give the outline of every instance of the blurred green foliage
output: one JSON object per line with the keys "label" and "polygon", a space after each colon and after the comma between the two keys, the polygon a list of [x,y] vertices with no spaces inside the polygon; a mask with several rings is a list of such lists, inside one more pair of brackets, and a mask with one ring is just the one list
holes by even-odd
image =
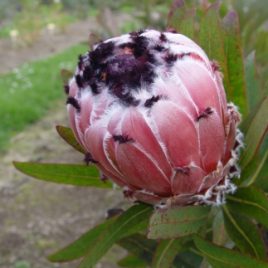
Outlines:
{"label": "blurred green foliage", "polygon": [[262,84],[266,89],[266,95],[268,91],[268,83],[267,79],[268,71],[268,60],[267,62],[268,54],[268,15],[267,0],[231,0],[232,4],[235,9],[239,14],[241,31],[242,39],[244,47],[245,55],[249,55],[253,51],[257,52],[255,54],[257,65],[256,75],[260,78]]}
{"label": "blurred green foliage", "polygon": [[5,38],[11,35],[11,31],[13,30],[17,31],[20,37],[26,44],[30,44],[37,39],[39,35],[41,30],[46,28],[49,24],[53,24],[60,29],[63,30],[66,25],[70,23],[75,21],[76,18],[71,14],[64,11],[63,6],[60,2],[55,1],[50,4],[43,4],[42,1],[32,0],[27,0],[17,1],[13,0],[9,3],[4,0],[0,2],[1,15],[0,18],[0,22],[2,26],[0,30],[0,38]]}
{"label": "blurred green foliage", "polygon": [[[162,0],[147,0],[143,1],[127,0],[110,1],[104,0],[79,0],[77,1],[67,0],[0,0],[0,38],[5,38],[10,36],[12,30],[16,30],[28,44],[32,43],[38,36],[41,30],[45,28],[50,23],[55,24],[58,28],[63,29],[68,24],[78,20],[84,19],[88,17],[98,17],[103,19],[104,10],[110,10],[115,17],[117,13],[122,13],[132,18],[132,20],[127,22],[120,30],[125,32],[139,28],[152,27],[164,29],[166,24],[166,19],[171,2],[171,0],[166,1]],[[106,25],[102,25],[104,29],[111,33]]]}
{"label": "blurred green foliage", "polygon": [[48,109],[53,107],[57,98],[63,98],[62,81],[60,77],[60,69],[64,68],[73,69],[76,64],[77,55],[82,52],[87,50],[87,45],[77,45],[61,53],[43,60],[25,64],[19,68],[14,70],[8,74],[0,76],[0,90],[1,94],[0,103],[1,110],[0,111],[1,122],[0,137],[0,150],[6,148],[8,140],[12,134],[22,130],[27,124],[35,122],[38,119],[45,114]]}
{"label": "blurred green foliage", "polygon": [[15,264],[14,268],[31,268],[31,266],[29,262],[24,260],[20,260],[22,261],[17,261]]}

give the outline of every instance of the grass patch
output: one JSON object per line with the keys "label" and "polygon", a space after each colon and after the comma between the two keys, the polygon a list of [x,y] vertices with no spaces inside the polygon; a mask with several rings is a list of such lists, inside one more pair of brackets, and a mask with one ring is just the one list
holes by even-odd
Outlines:
{"label": "grass patch", "polygon": [[24,64],[19,68],[15,69],[10,73],[0,76],[0,120],[1,124],[0,131],[0,151],[4,151],[7,147],[10,137],[22,130],[27,125],[35,122],[46,113],[47,110],[51,108],[57,99],[64,98],[64,93],[62,87],[62,80],[60,76],[60,70],[63,68],[73,70],[77,62],[77,55],[86,52],[88,46],[79,44],[59,54],[57,54],[46,59]]}

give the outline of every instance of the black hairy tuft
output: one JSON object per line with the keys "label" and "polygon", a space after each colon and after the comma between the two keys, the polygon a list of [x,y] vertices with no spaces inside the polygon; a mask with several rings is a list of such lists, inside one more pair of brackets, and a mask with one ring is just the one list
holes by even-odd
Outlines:
{"label": "black hairy tuft", "polygon": [[160,45],[155,45],[157,46],[153,47],[153,49],[159,52],[161,52],[166,49],[164,47]]}
{"label": "black hairy tuft", "polygon": [[[107,69],[106,81],[111,89],[115,95],[120,96],[116,92],[122,91],[122,87],[123,85],[128,88],[135,89],[141,87],[142,83],[152,83],[154,76],[153,65],[148,60],[152,62],[155,61],[153,55],[148,54],[149,59],[146,55],[136,59],[133,55],[129,54],[124,54],[117,56],[107,64]],[[119,90],[118,85],[121,89]]]}
{"label": "black hairy tuft", "polygon": [[91,89],[93,94],[95,94],[95,95],[100,93],[100,91],[99,87],[97,83],[94,82],[90,84]]}
{"label": "black hairy tuft", "polygon": [[127,135],[113,135],[113,138],[115,142],[119,142],[119,144],[127,143],[128,142],[133,142],[134,140]]}
{"label": "black hairy tuft", "polygon": [[65,84],[64,86],[64,90],[67,95],[69,94],[69,92],[70,88],[68,84]]}
{"label": "black hairy tuft", "polygon": [[191,56],[191,53],[182,53],[177,56],[179,57],[177,58],[182,59],[186,56]]}
{"label": "black hairy tuft", "polygon": [[230,167],[230,173],[234,173],[238,172],[238,168],[234,165]]}
{"label": "black hairy tuft", "polygon": [[91,66],[86,66],[84,71],[83,74],[83,80],[86,82],[91,81],[89,80],[93,77],[94,71]]}
{"label": "black hairy tuft", "polygon": [[198,115],[197,120],[198,121],[203,118],[206,118],[213,113],[213,111],[211,107],[207,107],[205,110]]}
{"label": "black hairy tuft", "polygon": [[122,96],[121,99],[126,105],[133,106],[138,106],[140,102],[140,101],[136,99],[129,93],[127,94]]}
{"label": "black hairy tuft", "polygon": [[83,78],[79,75],[75,75],[76,84],[77,84],[79,88],[83,88]]}
{"label": "black hairy tuft", "polygon": [[109,56],[113,53],[115,45],[112,41],[108,41],[110,42],[105,42],[100,44],[97,49],[98,50],[102,51],[101,52],[102,57],[105,58]]}
{"label": "black hairy tuft", "polygon": [[146,66],[144,73],[142,75],[142,81],[148,84],[152,84],[156,75],[152,68],[151,68],[148,66]]}
{"label": "black hairy tuft", "polygon": [[91,163],[95,164],[99,162],[95,160],[94,160],[91,154],[87,152],[85,155],[84,160],[84,161],[87,165]]}
{"label": "black hairy tuft", "polygon": [[134,98],[130,93],[130,92],[123,93],[124,91],[123,85],[119,83],[118,83],[114,85],[110,88],[112,94],[119,98],[122,102],[124,104],[128,106],[136,106],[138,105],[140,101]]}
{"label": "black hairy tuft", "polygon": [[79,70],[82,70],[83,66],[83,56],[80,54],[78,57],[78,66]]}
{"label": "black hairy tuft", "polygon": [[132,37],[136,37],[140,35],[145,32],[144,30],[140,30],[138,31],[134,31],[130,33],[131,38]]}
{"label": "black hairy tuft", "polygon": [[159,95],[155,96],[153,96],[145,101],[144,106],[148,108],[152,107],[154,103],[158,102],[161,98],[161,96]]}
{"label": "black hairy tuft", "polygon": [[115,45],[114,44],[111,40],[110,42],[102,43],[94,50],[89,53],[90,61],[91,65],[92,63],[93,68],[96,68],[105,60],[113,53]]}
{"label": "black hairy tuft", "polygon": [[151,53],[149,53],[148,50],[145,54],[145,58],[147,61],[148,62],[152,64],[156,64],[156,60],[154,55]]}
{"label": "black hairy tuft", "polygon": [[242,143],[237,139],[235,140],[234,149],[238,148],[242,146]]}
{"label": "black hairy tuft", "polygon": [[166,57],[165,56],[165,60],[168,65],[172,65],[178,58],[178,56],[176,54],[168,53]]}
{"label": "black hairy tuft", "polygon": [[147,51],[148,43],[148,39],[146,37],[142,36],[137,36],[132,38],[134,45],[133,49],[133,53],[136,58],[140,57]]}
{"label": "black hairy tuft", "polygon": [[76,99],[73,97],[68,97],[66,103],[67,104],[69,104],[73,106],[77,111],[78,112],[80,112],[81,109],[79,104],[77,100],[78,99]]}
{"label": "black hairy tuft", "polygon": [[159,39],[161,40],[159,41],[166,42],[167,40],[167,38],[165,34],[163,33],[161,33]]}

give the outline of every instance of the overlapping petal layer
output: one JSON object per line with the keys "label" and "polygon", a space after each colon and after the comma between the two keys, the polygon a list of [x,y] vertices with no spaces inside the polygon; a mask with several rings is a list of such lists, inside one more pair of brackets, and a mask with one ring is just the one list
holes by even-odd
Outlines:
{"label": "overlapping petal layer", "polygon": [[104,175],[123,188],[126,196],[152,204],[161,203],[182,205],[203,203],[210,204],[218,204],[224,202],[225,193],[233,192],[235,188],[231,181],[232,177],[231,170],[238,170],[236,162],[239,151],[234,148],[239,141],[241,145],[241,134],[237,129],[239,114],[235,106],[227,103],[221,76],[215,62],[210,62],[203,50],[190,39],[180,34],[150,30],[145,30],[110,39],[95,45],[92,51],[80,57],[74,78],[70,80],[68,101],[70,124],[78,141],[87,151],[86,161],[96,163]]}

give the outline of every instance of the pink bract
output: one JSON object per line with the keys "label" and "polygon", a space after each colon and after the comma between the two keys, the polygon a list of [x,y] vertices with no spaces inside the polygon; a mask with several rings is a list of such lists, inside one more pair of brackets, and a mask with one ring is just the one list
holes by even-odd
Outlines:
{"label": "pink bract", "polygon": [[67,101],[71,127],[78,141],[86,151],[86,161],[95,163],[102,172],[102,178],[108,178],[123,188],[125,196],[148,203],[162,205],[219,204],[224,202],[226,193],[233,193],[236,188],[231,181],[233,177],[239,177],[240,171],[236,162],[242,145],[242,134],[237,128],[240,116],[235,105],[227,103],[222,80],[222,76],[216,63],[210,60],[201,48],[187,37],[177,33],[161,32],[154,30],[145,30],[124,35],[110,39],[95,45],[93,50],[80,57],[75,75],[69,82],[69,95]]}

